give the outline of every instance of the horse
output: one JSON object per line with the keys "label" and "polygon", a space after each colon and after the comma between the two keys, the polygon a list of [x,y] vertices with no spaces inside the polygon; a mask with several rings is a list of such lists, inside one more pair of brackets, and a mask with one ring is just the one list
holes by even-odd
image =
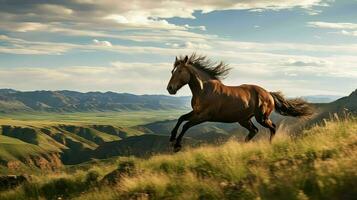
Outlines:
{"label": "horse", "polygon": [[[270,144],[276,132],[276,125],[271,121],[269,117],[273,110],[284,116],[302,117],[312,115],[312,108],[307,102],[299,98],[291,99],[285,99],[281,92],[269,92],[260,86],[244,84],[239,86],[226,86],[220,81],[227,76],[231,68],[226,64],[222,62],[212,62],[205,56],[199,56],[194,53],[189,56],[175,58],[171,77],[167,86],[167,90],[170,95],[175,95],[183,86],[188,85],[192,93],[192,97],[191,101],[192,111],[179,117],[178,120],[171,133],[170,141],[176,153],[182,149],[181,141],[186,131],[193,126],[206,122],[238,123],[250,132],[245,138],[246,142],[250,141],[258,132],[258,128],[251,122],[253,115],[257,122],[270,130],[270,136],[269,140]],[[184,121],[188,121],[183,126],[180,134],[176,137],[179,127]]]}

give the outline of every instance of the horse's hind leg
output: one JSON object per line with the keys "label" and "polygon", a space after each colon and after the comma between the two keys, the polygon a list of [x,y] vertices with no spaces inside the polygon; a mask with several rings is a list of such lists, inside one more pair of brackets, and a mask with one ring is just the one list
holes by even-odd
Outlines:
{"label": "horse's hind leg", "polygon": [[246,136],[245,141],[247,142],[251,140],[258,132],[258,128],[254,125],[250,119],[245,121],[240,121],[239,124],[249,130],[249,134]]}
{"label": "horse's hind leg", "polygon": [[270,142],[272,142],[272,140],[276,132],[276,125],[265,115],[260,115],[255,117],[258,123],[267,128],[270,130]]}

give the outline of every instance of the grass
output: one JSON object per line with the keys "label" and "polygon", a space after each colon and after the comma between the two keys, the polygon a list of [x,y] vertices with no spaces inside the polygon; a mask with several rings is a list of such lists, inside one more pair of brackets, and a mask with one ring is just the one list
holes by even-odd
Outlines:
{"label": "grass", "polygon": [[[221,146],[205,146],[193,149],[189,149],[173,155],[157,155],[147,160],[132,158],[121,158],[102,161],[94,161],[78,166],[71,166],[65,171],[56,174],[36,175],[33,181],[14,190],[0,193],[0,199],[23,199],[36,198],[54,199],[60,197],[67,199],[214,199],[294,199],[298,200],[313,199],[352,199],[357,196],[357,190],[355,186],[357,178],[357,118],[342,120],[328,121],[323,125],[314,127],[301,133],[299,137],[290,138],[280,129],[272,145],[265,140],[248,143],[240,143],[232,140]],[[133,162],[132,173],[122,175],[119,182],[114,185],[101,184],[100,179],[123,162]],[[92,181],[88,183],[88,176],[93,176]]]}
{"label": "grass", "polygon": [[28,156],[29,155],[38,155],[42,154],[46,152],[45,150],[35,145],[30,144],[13,138],[2,135],[0,135],[0,156],[2,160],[10,160],[14,159],[15,160],[20,157],[24,158]]}

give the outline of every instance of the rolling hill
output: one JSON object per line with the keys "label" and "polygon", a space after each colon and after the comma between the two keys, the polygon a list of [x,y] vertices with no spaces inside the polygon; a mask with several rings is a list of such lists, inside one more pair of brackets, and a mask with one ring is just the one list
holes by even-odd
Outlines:
{"label": "rolling hill", "polygon": [[0,125],[0,169],[8,168],[13,171],[24,170],[30,166],[34,168],[47,169],[61,168],[64,164],[77,163],[88,160],[90,158],[87,154],[106,142],[119,141],[131,136],[144,134],[140,130],[136,130],[129,128],[118,127],[110,125],[90,125],[68,124],[39,124],[29,125],[20,124],[16,125]]}

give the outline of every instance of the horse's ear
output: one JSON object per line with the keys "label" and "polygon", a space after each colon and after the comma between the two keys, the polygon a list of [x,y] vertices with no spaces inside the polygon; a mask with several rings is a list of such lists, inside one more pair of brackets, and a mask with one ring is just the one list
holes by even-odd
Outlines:
{"label": "horse's ear", "polygon": [[175,64],[178,60],[177,55],[175,58]]}
{"label": "horse's ear", "polygon": [[187,65],[188,61],[188,56],[186,55],[184,59],[184,63],[186,63]]}

